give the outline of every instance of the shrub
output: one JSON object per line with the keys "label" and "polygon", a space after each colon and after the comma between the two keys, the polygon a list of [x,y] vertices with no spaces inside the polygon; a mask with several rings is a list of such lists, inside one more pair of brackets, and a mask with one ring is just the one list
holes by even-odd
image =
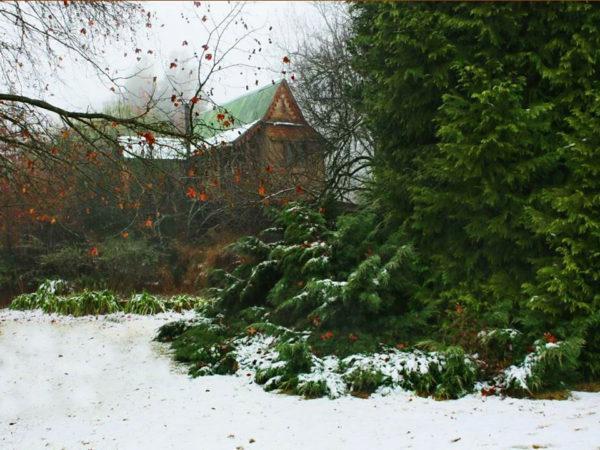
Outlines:
{"label": "shrub", "polygon": [[303,396],[308,399],[324,397],[329,393],[326,382],[323,380],[310,380],[306,381],[300,380],[297,386],[296,393]]}
{"label": "shrub", "polygon": [[45,273],[76,281],[84,288],[97,288],[100,283],[107,283],[111,288],[123,291],[129,291],[142,288],[149,284],[157,281],[160,270],[160,263],[164,256],[148,240],[115,238],[99,243],[100,255],[94,258],[89,257],[87,246],[72,244],[57,248],[40,257],[40,269]]}
{"label": "shrub", "polygon": [[217,373],[222,374],[235,372],[237,369],[237,363],[233,354],[229,354],[233,349],[228,340],[230,336],[226,331],[224,327],[207,322],[200,322],[186,328],[180,334],[173,336],[172,346],[175,351],[174,356],[177,361],[186,363],[191,365],[189,372],[191,376],[196,376]]}
{"label": "shrub", "polygon": [[437,399],[453,399],[461,397],[473,391],[474,386],[477,379],[478,372],[475,364],[465,353],[463,349],[459,347],[450,347],[442,353],[444,359],[444,363],[440,370],[439,379],[434,394]]}
{"label": "shrub", "polygon": [[534,351],[528,354],[520,364],[511,366],[505,370],[497,380],[498,384],[503,386],[510,392],[525,394],[564,387],[569,382],[577,379],[578,358],[583,344],[583,338],[572,338],[564,341],[554,342],[547,342],[543,340],[536,341]]}
{"label": "shrub", "polygon": [[358,368],[347,373],[344,377],[344,381],[348,384],[351,391],[358,393],[365,393],[370,394],[376,391],[381,386],[388,383],[389,379],[380,371],[366,368]]}
{"label": "shrub", "polygon": [[186,331],[191,327],[190,323],[185,320],[181,320],[177,321],[169,322],[161,326],[158,330],[155,340],[162,342],[170,342],[182,335]]}
{"label": "shrub", "polygon": [[277,348],[278,356],[276,361],[268,367],[258,370],[255,374],[255,381],[259,384],[265,384],[265,389],[269,390],[278,389],[286,392],[297,393],[296,389],[299,382],[298,375],[309,372],[312,366],[312,356],[306,343],[304,342],[286,342],[278,345]]}
{"label": "shrub", "polygon": [[491,329],[480,331],[477,336],[479,343],[477,347],[478,358],[485,364],[484,371],[491,375],[495,375],[525,355],[525,341],[523,333],[515,329],[509,328]]}
{"label": "shrub", "polygon": [[92,275],[94,271],[94,261],[89,256],[83,247],[75,244],[71,244],[53,249],[49,252],[40,256],[39,263],[43,272],[68,279],[72,280],[85,275]]}
{"label": "shrub", "polygon": [[589,381],[595,381],[600,380],[600,311],[585,319],[584,323],[581,328],[581,335],[584,341],[579,359],[580,365],[580,371],[584,380]]}
{"label": "shrub", "polygon": [[287,370],[291,373],[297,374],[310,371],[312,364],[312,356],[307,344],[304,342],[292,342],[290,343],[283,343],[277,346],[277,350],[279,353],[279,361],[285,362]]}

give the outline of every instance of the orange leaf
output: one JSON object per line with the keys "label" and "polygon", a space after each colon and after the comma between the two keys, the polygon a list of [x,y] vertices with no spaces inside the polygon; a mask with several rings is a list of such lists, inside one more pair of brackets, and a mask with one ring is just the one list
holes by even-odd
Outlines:
{"label": "orange leaf", "polygon": [[144,227],[147,228],[152,228],[153,226],[153,222],[151,218],[149,216],[144,223]]}
{"label": "orange leaf", "polygon": [[202,191],[198,196],[199,200],[203,202],[207,201],[207,195],[205,191]]}
{"label": "orange leaf", "polygon": [[334,334],[332,331],[328,331],[326,332],[320,336],[321,340],[328,340],[332,338],[333,338]]}
{"label": "orange leaf", "polygon": [[264,185],[262,184],[260,184],[258,190],[258,194],[262,197],[264,197],[266,194],[266,190]]}
{"label": "orange leaf", "polygon": [[126,231],[125,231],[121,232],[121,234],[122,238],[127,239],[129,237],[129,233]]}
{"label": "orange leaf", "polygon": [[153,133],[149,131],[142,133],[142,136],[146,141],[149,145],[154,145],[154,144],[156,141],[155,137]]}
{"label": "orange leaf", "polygon": [[197,192],[196,192],[195,188],[190,186],[190,187],[187,188],[186,195],[188,198],[193,199],[197,196]]}
{"label": "orange leaf", "polygon": [[95,257],[97,257],[99,255],[99,251],[97,247],[93,246],[95,247],[91,247],[88,252],[90,256]]}

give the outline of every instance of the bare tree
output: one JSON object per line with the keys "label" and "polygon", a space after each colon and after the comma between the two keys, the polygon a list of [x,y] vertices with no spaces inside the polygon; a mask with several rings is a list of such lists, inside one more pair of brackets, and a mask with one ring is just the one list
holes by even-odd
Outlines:
{"label": "bare tree", "polygon": [[368,182],[373,154],[373,143],[361,113],[352,106],[352,92],[360,86],[361,80],[358,74],[353,70],[348,43],[351,36],[349,11],[345,3],[314,3],[325,25],[324,31],[305,35],[298,46],[290,51],[294,65],[295,93],[308,121],[323,135],[327,142],[327,190],[341,200],[352,201],[356,193],[365,187]]}
{"label": "bare tree", "polygon": [[[210,6],[198,7],[182,16],[182,20],[193,21],[203,30],[204,41],[194,49],[186,41],[182,42],[182,52],[173,55],[165,65],[152,73],[144,63],[144,58],[157,50],[139,47],[135,39],[140,31],[154,26],[155,17],[138,3],[124,2],[60,2],[0,2],[0,30],[6,38],[0,44],[0,125],[0,215],[5,222],[24,215],[68,228],[67,219],[40,210],[51,204],[46,199],[85,194],[72,192],[73,177],[68,174],[77,171],[78,184],[94,201],[104,202],[111,198],[122,208],[132,208],[131,223],[151,224],[160,233],[160,223],[166,216],[164,199],[159,198],[157,186],[125,164],[122,155],[139,156],[119,140],[124,135],[130,135],[151,148],[161,136],[185,143],[192,153],[205,151],[207,159],[217,152],[206,151],[213,144],[205,139],[207,125],[198,121],[199,112],[217,106],[212,99],[212,82],[217,75],[233,70],[258,70],[251,58],[261,42],[251,38],[256,29],[249,27],[242,16],[243,3],[235,3],[223,14],[217,17],[210,14]],[[49,94],[52,83],[69,82],[74,80],[61,80],[54,74],[68,58],[89,69],[118,97],[118,106],[100,111],[69,109],[54,102]],[[208,183],[199,172],[192,174],[155,165],[151,168],[156,179],[168,179],[182,197],[190,181]],[[112,52],[118,43],[139,62],[135,69],[124,76],[106,64],[104,56],[110,46]],[[188,210],[172,209],[171,216],[194,217],[207,208],[205,204],[194,199]],[[141,210],[142,198],[154,198],[155,211]],[[231,62],[234,52],[247,52],[247,62]],[[152,161],[144,159],[139,164],[152,166]],[[132,184],[139,198],[131,198]]]}

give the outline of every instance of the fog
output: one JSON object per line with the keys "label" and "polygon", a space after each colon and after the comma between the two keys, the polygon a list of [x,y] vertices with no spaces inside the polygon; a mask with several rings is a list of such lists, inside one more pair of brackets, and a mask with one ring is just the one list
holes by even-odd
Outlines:
{"label": "fog", "polygon": [[[282,60],[288,50],[296,48],[303,36],[323,28],[322,20],[312,2],[244,2],[238,23],[231,25],[219,44],[220,48],[233,47],[227,57],[227,68],[213,75],[209,83],[213,100],[221,102],[241,94],[257,85],[261,86],[281,77],[289,77],[293,71],[293,64],[285,65]],[[184,62],[190,59],[194,52],[202,52],[202,45],[206,43],[209,31],[233,9],[241,3],[229,2],[203,2],[197,7],[194,2],[145,2],[144,7],[153,14],[152,27],[140,29],[136,37],[136,45],[142,50],[138,55],[130,45],[124,46],[117,42],[106,49],[105,63],[117,76],[135,78],[123,80],[123,84],[133,96],[146,83],[155,76],[164,82],[167,77],[183,91],[195,75],[191,75]],[[111,91],[111,85],[98,77],[94,70],[67,57],[58,73],[48,75],[54,80],[50,85],[48,96],[53,103],[72,109],[100,109],[119,100],[119,93]],[[169,69],[170,63],[176,60],[178,64],[177,70]]]}

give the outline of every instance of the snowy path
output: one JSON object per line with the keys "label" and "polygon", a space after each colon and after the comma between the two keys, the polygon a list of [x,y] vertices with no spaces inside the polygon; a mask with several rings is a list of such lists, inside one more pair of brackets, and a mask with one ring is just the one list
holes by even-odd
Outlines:
{"label": "snowy path", "polygon": [[295,397],[266,393],[244,377],[218,376],[190,379],[180,367],[173,366],[163,346],[151,342],[155,329],[167,319],[163,317],[104,318],[58,319],[36,313],[19,313],[0,310],[0,449],[179,449],[323,449],[478,448],[544,448],[589,449],[600,448],[600,394],[575,393],[573,400],[559,402],[470,397],[455,401],[440,402],[415,397],[407,393],[365,400],[353,398],[306,400]]}

